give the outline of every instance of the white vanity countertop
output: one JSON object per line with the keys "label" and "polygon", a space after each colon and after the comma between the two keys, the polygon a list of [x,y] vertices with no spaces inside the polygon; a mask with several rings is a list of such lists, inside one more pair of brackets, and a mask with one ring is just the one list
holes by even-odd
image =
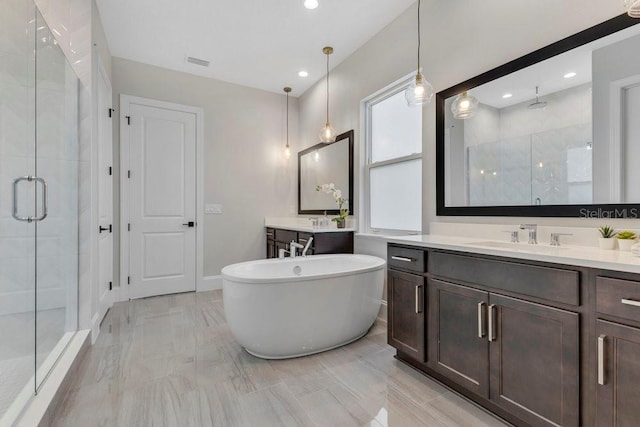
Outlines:
{"label": "white vanity countertop", "polygon": [[[635,256],[628,252],[617,250],[604,250],[592,247],[568,246],[553,247],[547,244],[529,245],[525,243],[510,244],[510,242],[487,239],[457,237],[438,235],[416,235],[414,236],[387,236],[386,240],[391,243],[480,254],[554,263],[592,268],[636,273],[640,273],[640,257]],[[491,244],[504,245],[505,247],[492,247]]]}
{"label": "white vanity countertop", "polygon": [[[335,222],[330,221],[330,224],[328,228],[314,227],[311,225],[311,221],[307,218],[265,218],[265,227],[312,233],[350,232],[356,231],[354,227],[347,227],[338,229]],[[348,221],[346,225],[350,225]]]}

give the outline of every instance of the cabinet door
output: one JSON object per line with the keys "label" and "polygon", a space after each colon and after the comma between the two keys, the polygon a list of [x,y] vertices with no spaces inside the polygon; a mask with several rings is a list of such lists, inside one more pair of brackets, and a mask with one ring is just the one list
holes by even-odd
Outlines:
{"label": "cabinet door", "polygon": [[579,426],[579,314],[502,296],[490,294],[489,319],[488,332],[492,340],[490,346],[490,399],[514,415],[533,426]]}
{"label": "cabinet door", "polygon": [[487,337],[487,312],[489,293],[437,280],[429,280],[429,332],[428,336],[429,360],[430,366],[439,373],[483,397],[488,397],[489,389],[489,343]]}
{"label": "cabinet door", "polygon": [[598,354],[597,417],[597,426],[638,426],[640,422],[640,329],[625,326],[601,320],[598,320],[596,329],[598,340]]}
{"label": "cabinet door", "polygon": [[389,345],[421,362],[425,360],[425,332],[424,301],[425,297],[424,288],[424,277],[390,270],[388,270],[388,341]]}

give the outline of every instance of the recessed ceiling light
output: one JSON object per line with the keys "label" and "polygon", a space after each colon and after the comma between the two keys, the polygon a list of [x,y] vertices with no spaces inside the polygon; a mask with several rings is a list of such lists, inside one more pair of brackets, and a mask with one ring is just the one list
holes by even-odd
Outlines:
{"label": "recessed ceiling light", "polygon": [[507,99],[512,97],[513,95],[511,93],[507,93],[503,95],[502,98]]}
{"label": "recessed ceiling light", "polygon": [[578,74],[575,72],[570,72],[564,75],[565,80],[566,79],[572,78],[576,76]]}
{"label": "recessed ceiling light", "polygon": [[299,77],[308,77],[308,72],[303,70],[304,71],[300,71],[298,74]]}
{"label": "recessed ceiling light", "polygon": [[304,5],[306,8],[312,10],[317,8],[318,6],[318,1],[316,0],[305,0]]}

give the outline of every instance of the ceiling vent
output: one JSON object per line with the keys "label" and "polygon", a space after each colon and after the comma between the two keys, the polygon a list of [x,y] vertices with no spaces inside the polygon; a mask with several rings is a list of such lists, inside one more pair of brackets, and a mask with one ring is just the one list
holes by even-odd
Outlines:
{"label": "ceiling vent", "polygon": [[205,60],[189,56],[188,56],[186,60],[189,63],[205,67],[209,67],[210,63],[210,61]]}

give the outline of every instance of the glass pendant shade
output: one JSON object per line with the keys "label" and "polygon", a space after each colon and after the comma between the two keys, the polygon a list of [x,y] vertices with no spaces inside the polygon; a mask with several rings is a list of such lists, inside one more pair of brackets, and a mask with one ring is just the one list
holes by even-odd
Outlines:
{"label": "glass pendant shade", "polygon": [[405,97],[409,106],[420,106],[430,102],[434,94],[434,90],[432,85],[424,79],[423,75],[419,72],[416,76],[415,80],[412,83],[405,91]]}
{"label": "glass pendant shade", "polygon": [[320,142],[325,143],[331,143],[335,142],[337,134],[336,133],[335,129],[331,126],[329,122],[327,122],[323,128],[321,130],[319,135],[320,141]]}
{"label": "glass pendant shade", "polygon": [[451,106],[451,110],[455,119],[462,119],[462,120],[470,118],[474,116],[476,112],[478,105],[478,101],[475,97],[471,96],[470,97],[466,91],[457,96],[454,100]]}
{"label": "glass pendant shade", "polygon": [[287,145],[285,148],[284,154],[286,159],[289,159],[291,156],[291,151],[289,146]]}

